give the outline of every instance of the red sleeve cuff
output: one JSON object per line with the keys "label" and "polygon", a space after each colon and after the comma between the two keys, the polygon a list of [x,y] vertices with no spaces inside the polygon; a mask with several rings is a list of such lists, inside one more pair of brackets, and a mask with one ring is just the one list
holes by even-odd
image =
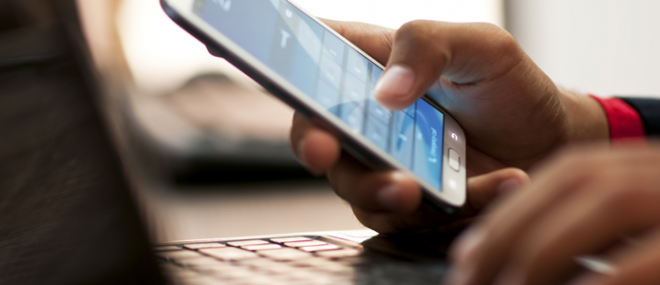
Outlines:
{"label": "red sleeve cuff", "polygon": [[610,136],[611,140],[632,139],[645,137],[645,132],[642,120],[638,112],[619,98],[602,98],[592,95],[602,106],[608,119],[610,132]]}

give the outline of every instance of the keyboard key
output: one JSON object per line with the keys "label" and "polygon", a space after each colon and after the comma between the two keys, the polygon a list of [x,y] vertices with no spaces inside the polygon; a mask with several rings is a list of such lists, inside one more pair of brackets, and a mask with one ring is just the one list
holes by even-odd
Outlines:
{"label": "keyboard key", "polygon": [[305,258],[312,257],[310,253],[300,251],[290,248],[283,248],[279,249],[262,251],[257,252],[261,255],[268,258],[279,261],[288,261]]}
{"label": "keyboard key", "polygon": [[220,259],[228,261],[233,260],[239,260],[255,258],[259,256],[252,252],[235,248],[226,247],[228,248],[225,248],[201,249],[200,252],[207,254]]}
{"label": "keyboard key", "polygon": [[252,251],[268,250],[282,248],[280,245],[274,244],[265,244],[263,245],[258,245],[242,246],[241,248]]}
{"label": "keyboard key", "polygon": [[[244,280],[249,277],[255,275],[255,272],[247,268],[235,267],[230,270],[225,270],[214,272],[213,276],[219,277],[223,279],[230,280]],[[225,283],[220,283],[223,284]],[[241,284],[243,283],[238,283]]]}
{"label": "keyboard key", "polygon": [[271,241],[278,243],[299,242],[304,241],[309,241],[313,240],[311,238],[303,237],[289,237],[287,238],[281,238],[271,239]]}
{"label": "keyboard key", "polygon": [[254,245],[269,244],[269,242],[264,240],[247,240],[243,241],[240,241],[228,242],[229,245],[239,247],[243,246]]}
{"label": "keyboard key", "polygon": [[322,257],[329,258],[353,257],[358,255],[361,253],[357,250],[353,249],[341,249],[343,250],[324,251],[316,252],[315,254]]}
{"label": "keyboard key", "polygon": [[226,247],[226,245],[218,243],[197,243],[195,244],[184,244],[184,247],[188,249],[194,250],[198,249],[211,248],[222,248]]}
{"label": "keyboard key", "polygon": [[259,274],[252,274],[252,275],[245,277],[247,278],[242,278],[242,279],[239,284],[260,285],[271,285],[276,284],[274,285],[283,284],[281,283],[276,283],[276,279],[275,281],[271,276],[263,276]]}
{"label": "keyboard key", "polygon": [[282,276],[288,280],[292,280],[305,281],[305,285],[309,285],[311,280],[315,280],[315,279],[319,278],[319,274],[317,272],[313,272],[306,270],[300,270],[300,268],[297,269],[299,270],[295,270],[289,273],[285,276]]}
{"label": "keyboard key", "polygon": [[324,258],[320,258],[316,257],[315,258],[311,258],[293,261],[290,266],[299,267],[321,267],[330,265],[336,262]]}
{"label": "keyboard key", "polygon": [[262,273],[278,275],[282,276],[287,275],[295,271],[300,269],[291,266],[286,262],[280,262],[273,260],[265,258],[261,258],[259,259],[255,259],[236,262],[235,264],[244,268],[249,268],[252,270]]}
{"label": "keyboard key", "polygon": [[235,262],[235,264],[239,266],[243,266],[253,268],[267,267],[280,262],[265,258],[258,258],[260,259],[255,259],[243,260]]}
{"label": "keyboard key", "polygon": [[177,250],[181,250],[181,247],[176,245],[167,245],[165,246],[158,246],[154,247],[154,251],[164,251]]}
{"label": "keyboard key", "polygon": [[201,258],[206,257],[194,251],[184,250],[180,250],[176,251],[170,251],[158,252],[157,255],[162,257],[168,260],[183,259],[197,258]]}
{"label": "keyboard key", "polygon": [[215,276],[224,274],[225,272],[229,272],[233,271],[237,268],[236,266],[232,266],[228,264],[223,264],[225,265],[215,266],[201,266],[189,267],[190,269],[203,274],[207,275],[211,275]]}
{"label": "keyboard key", "polygon": [[172,263],[165,263],[167,264],[161,265],[161,268],[165,275],[172,278],[182,278],[193,277],[198,275],[200,274],[194,271],[185,269]]}
{"label": "keyboard key", "polygon": [[286,263],[279,262],[275,262],[275,263],[268,266],[258,267],[252,268],[255,270],[261,272],[269,273],[274,274],[287,274],[295,270],[299,270],[301,268],[295,268],[290,266]]}
{"label": "keyboard key", "polygon": [[[187,265],[182,265],[189,269],[189,271],[193,271],[204,274],[210,275],[214,275],[219,272],[229,271],[233,270],[236,266],[233,267],[228,263],[219,262],[218,264],[210,264],[212,263],[201,265],[191,265],[185,264]],[[184,263],[186,262],[181,262]]]}
{"label": "keyboard key", "polygon": [[359,282],[359,283],[352,280],[349,282],[341,282],[344,280],[338,280],[337,281],[336,276],[328,276],[320,275],[319,272],[314,272],[314,277],[306,280],[306,285],[342,285],[347,284],[345,285],[351,284],[349,285],[358,284],[367,284],[365,283]]}
{"label": "keyboard key", "polygon": [[187,259],[183,259],[176,262],[178,264],[187,267],[217,267],[225,265],[227,265],[230,263],[223,262],[218,260],[214,258],[204,256],[204,258]]}
{"label": "keyboard key", "polygon": [[333,244],[326,244],[328,245],[314,246],[302,247],[299,249],[308,252],[325,251],[330,250],[334,250],[341,249],[341,247]]}
{"label": "keyboard key", "polygon": [[302,247],[315,246],[328,245],[328,243],[316,240],[312,240],[314,241],[298,242],[290,242],[284,243],[286,246],[291,247]]}

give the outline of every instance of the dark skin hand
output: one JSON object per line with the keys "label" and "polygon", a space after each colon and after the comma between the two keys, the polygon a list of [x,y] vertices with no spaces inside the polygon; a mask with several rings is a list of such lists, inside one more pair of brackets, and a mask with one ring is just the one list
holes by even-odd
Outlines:
{"label": "dark skin hand", "polygon": [[441,90],[438,102],[464,127],[467,142],[468,200],[460,214],[449,216],[432,210],[421,203],[421,190],[413,179],[397,171],[373,171],[346,153],[341,152],[339,140],[329,132],[299,115],[295,116],[291,133],[291,141],[297,157],[313,173],[326,174],[336,193],[351,204],[357,218],[365,225],[381,233],[433,229],[474,216],[500,194],[528,184],[529,179],[525,171],[563,145],[574,142],[606,139],[609,134],[604,112],[593,98],[560,90],[528,57],[509,33],[494,25],[478,23],[462,24],[427,21],[410,22],[396,30],[365,24],[323,20],[326,24],[387,67],[375,90],[377,101],[393,110],[403,109],[412,103],[434,84],[438,84]]}
{"label": "dark skin hand", "polygon": [[[609,146],[585,146],[563,151],[532,174],[532,183],[508,199],[495,206],[491,215],[486,215],[482,221],[466,232],[453,248],[454,272],[448,285],[465,285],[492,284],[500,285],[555,284],[588,285],[660,284],[660,188],[660,147],[656,145],[651,147],[623,147],[612,150]],[[584,255],[599,255],[614,265],[614,269],[602,274],[580,271],[573,257]]]}

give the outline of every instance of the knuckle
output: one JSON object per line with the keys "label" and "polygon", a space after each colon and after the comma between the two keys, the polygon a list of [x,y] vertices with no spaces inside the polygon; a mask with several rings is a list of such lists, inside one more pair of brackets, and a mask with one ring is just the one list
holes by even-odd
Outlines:
{"label": "knuckle", "polygon": [[496,39],[492,41],[494,49],[500,51],[500,53],[508,55],[517,54],[521,51],[521,49],[518,43],[512,36],[508,35],[508,36],[501,37],[497,37]]}
{"label": "knuckle", "polygon": [[509,38],[513,39],[513,37],[509,32],[502,28],[494,24],[485,22],[477,22],[479,23],[474,23],[470,24],[472,28],[483,33],[497,37],[504,38]]}
{"label": "knuckle", "polygon": [[490,23],[474,23],[473,26],[474,29],[480,31],[484,36],[491,44],[490,48],[494,48],[494,49],[509,53],[518,52],[520,49],[518,42],[515,39],[509,32],[502,28],[494,24]]}
{"label": "knuckle", "polygon": [[397,40],[398,39],[415,44],[425,41],[428,37],[430,31],[431,26],[433,23],[432,21],[424,20],[416,20],[414,21],[408,22],[401,26],[397,31],[395,36]]}

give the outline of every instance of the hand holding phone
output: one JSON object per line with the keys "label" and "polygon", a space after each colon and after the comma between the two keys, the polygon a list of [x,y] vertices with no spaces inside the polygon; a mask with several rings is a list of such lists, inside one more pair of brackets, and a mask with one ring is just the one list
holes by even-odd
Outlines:
{"label": "hand holding phone", "polygon": [[383,71],[382,66],[331,29],[290,2],[283,0],[250,0],[242,1],[220,0],[162,0],[165,10],[180,25],[207,45],[214,54],[222,56],[258,82],[273,94],[297,110],[300,114],[321,125],[341,139],[342,149],[374,169],[396,169],[415,180],[424,190],[423,194],[432,205],[448,213],[454,212],[465,204],[465,139],[463,131],[457,122],[433,100],[427,97],[419,98],[404,110],[396,111],[388,110],[375,100],[373,91]]}
{"label": "hand holding phone", "polygon": [[[420,202],[419,191],[410,180],[387,171],[362,170],[358,175],[355,170],[364,168],[348,157],[328,154],[339,148],[337,140],[320,128],[304,120],[295,120],[292,132],[292,146],[300,146],[302,141],[309,139],[315,143],[306,143],[297,151],[315,159],[305,161],[308,166],[318,172],[327,172],[335,191],[352,205],[357,217],[366,225],[380,232],[390,232],[439,227],[479,213],[500,193],[527,183],[529,178],[521,169],[527,169],[550,154],[554,148],[568,141],[595,139],[571,137],[566,133],[576,128],[550,128],[550,120],[544,119],[555,115],[569,122],[566,106],[557,100],[594,100],[588,97],[580,97],[562,92],[555,95],[549,92],[556,89],[547,76],[541,72],[521,50],[508,34],[492,32],[498,28],[483,24],[455,24],[424,21],[408,24],[398,31],[361,23],[352,23],[324,20],[328,25],[342,34],[380,62],[406,65],[417,71],[419,65],[431,66],[430,61],[439,58],[449,48],[438,47],[439,43],[446,42],[455,52],[453,63],[459,64],[446,70],[427,73],[416,72],[418,82],[433,82],[439,79],[447,91],[442,96],[446,99],[447,107],[465,128],[468,139],[467,167],[469,177],[467,187],[468,202],[461,215],[449,218],[426,211]],[[385,185],[399,184],[400,193],[392,201],[381,203],[380,194]],[[453,76],[452,80],[463,82],[471,78],[481,78],[477,84],[455,84],[441,73],[455,74],[455,69],[471,70],[461,78]],[[573,110],[572,116],[593,113],[593,102],[585,102],[583,106],[569,105]],[[515,72],[505,65],[507,57],[522,58]],[[585,126],[600,126],[587,117],[582,117]],[[403,96],[411,101],[419,95],[411,92]],[[542,105],[534,104],[533,100],[554,103]],[[380,102],[388,103],[391,98],[379,97]],[[460,39],[464,35],[473,37],[471,41]],[[411,38],[424,39],[411,45]],[[508,72],[515,73],[510,76],[499,76]],[[511,46],[501,44],[512,40]],[[543,126],[545,120],[549,126]],[[562,136],[566,141],[558,140]]]}
{"label": "hand holding phone", "polygon": [[[366,225],[380,232],[430,228],[444,225],[480,212],[501,189],[525,183],[528,178],[523,171],[506,167],[527,168],[546,157],[551,151],[566,142],[577,139],[589,139],[574,137],[575,131],[570,124],[574,119],[588,124],[590,120],[580,120],[579,116],[568,116],[567,106],[574,110],[587,109],[574,102],[564,100],[566,96],[529,58],[510,35],[501,29],[487,24],[459,24],[423,21],[410,22],[397,31],[358,23],[346,23],[324,20],[330,26],[374,58],[374,62],[387,63],[388,67],[397,64],[409,66],[415,75],[414,87],[408,93],[396,98],[379,97],[377,101],[389,106],[407,106],[423,95],[418,90],[425,90],[438,81],[441,88],[431,95],[460,122],[465,131],[468,152],[465,158],[468,174],[473,177],[467,181],[468,202],[461,208],[461,214],[452,216],[443,215],[422,206],[422,193],[416,179],[395,168],[375,169],[349,155],[339,155],[346,136],[303,111],[294,122],[292,130],[292,143],[307,165],[316,172],[326,172],[336,192],[352,204],[357,217]],[[399,193],[391,196],[395,202],[384,206],[378,196],[389,185],[398,185]],[[190,23],[179,19],[183,26],[205,42],[213,41]],[[180,17],[179,12],[191,10],[192,0],[188,0],[179,10],[167,12],[174,18]],[[181,16],[184,20],[198,16]],[[197,19],[198,25],[208,25]],[[221,55],[227,57],[226,48]],[[163,1],[164,6],[173,1]]]}

